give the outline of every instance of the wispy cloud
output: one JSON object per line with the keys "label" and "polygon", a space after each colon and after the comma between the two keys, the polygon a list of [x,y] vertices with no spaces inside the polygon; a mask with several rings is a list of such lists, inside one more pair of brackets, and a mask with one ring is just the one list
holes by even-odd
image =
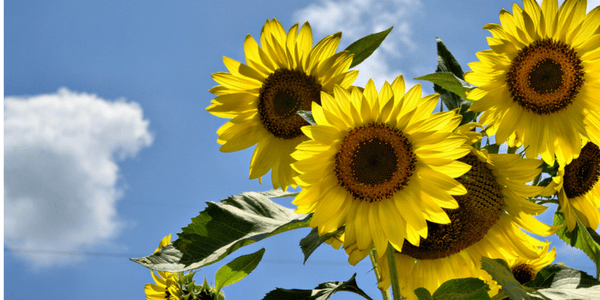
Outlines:
{"label": "wispy cloud", "polygon": [[[344,34],[341,43],[342,49],[356,40],[369,34],[382,31],[394,25],[394,28],[380,47],[374,54],[358,66],[359,74],[355,85],[364,86],[371,77],[379,88],[385,80],[392,82],[399,74],[406,74],[404,70],[393,67],[392,60],[401,58],[404,53],[417,51],[418,47],[413,38],[412,19],[414,15],[418,15],[422,6],[421,0],[386,0],[382,1],[368,0],[352,0],[348,1],[336,0],[320,0],[315,3],[309,5],[294,14],[294,19],[299,22],[309,21],[315,34],[322,37],[340,31]],[[414,85],[416,82],[408,80],[408,86]],[[407,68],[414,68],[414,65]]]}
{"label": "wispy cloud", "polygon": [[[40,250],[73,251],[83,250],[109,241],[117,235],[122,225],[114,205],[124,192],[116,186],[120,171],[116,161],[135,156],[142,148],[151,145],[153,138],[148,129],[149,121],[144,120],[141,107],[136,103],[122,101],[107,101],[91,94],[73,92],[63,87],[57,93],[24,97],[5,97],[5,118],[5,243],[8,248]],[[37,268],[64,263],[73,257],[30,254],[24,252],[19,255],[29,261]]]}

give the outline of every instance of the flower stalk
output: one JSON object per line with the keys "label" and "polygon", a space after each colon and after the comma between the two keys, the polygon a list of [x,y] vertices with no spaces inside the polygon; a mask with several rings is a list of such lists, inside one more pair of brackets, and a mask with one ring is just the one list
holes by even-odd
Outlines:
{"label": "flower stalk", "polygon": [[[369,255],[373,268],[378,283],[381,282],[381,269],[379,268],[375,258],[376,250],[373,248]],[[384,291],[380,290],[382,294],[383,300],[391,300],[391,297],[389,289],[388,289]]]}
{"label": "flower stalk", "polygon": [[403,299],[401,295],[400,290],[398,279],[398,275],[396,266],[395,257],[395,252],[394,247],[390,244],[389,243],[386,252],[389,267],[390,277],[392,288],[392,292],[394,299],[395,300],[399,300]]}

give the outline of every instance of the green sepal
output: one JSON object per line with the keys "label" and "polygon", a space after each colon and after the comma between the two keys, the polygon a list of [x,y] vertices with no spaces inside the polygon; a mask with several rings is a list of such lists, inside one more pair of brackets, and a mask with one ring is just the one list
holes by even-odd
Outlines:
{"label": "green sepal", "polygon": [[278,300],[283,299],[306,300],[328,300],[334,293],[342,291],[352,292],[362,296],[367,299],[372,300],[366,293],[359,288],[355,280],[356,272],[348,281],[342,282],[327,282],[320,284],[313,290],[291,289],[287,289],[277,288],[266,294],[263,300]]}
{"label": "green sepal", "polygon": [[504,260],[500,259],[491,259],[486,257],[482,257],[481,261],[482,269],[489,273],[492,277],[498,284],[502,286],[504,292],[508,295],[511,300],[516,299],[530,299],[525,288],[515,279],[509,266]]}
{"label": "green sepal", "polygon": [[596,266],[596,278],[599,278],[600,268],[600,237],[592,228],[585,228],[579,219],[576,214],[574,214],[577,224],[573,231],[569,232],[564,215],[557,210],[554,217],[554,225],[564,225],[556,233],[558,237],[571,246],[580,249],[593,261]]}
{"label": "green sepal", "polygon": [[170,272],[177,272],[196,269],[219,261],[239,248],[251,244],[280,233],[295,229],[309,227],[311,215],[296,214],[293,209],[287,208],[268,199],[290,196],[296,194],[275,190],[266,192],[247,192],[224,199],[219,203],[207,202],[207,207],[198,216],[193,218],[191,224],[183,228],[177,239],[173,243],[162,248],[158,252],[148,256],[131,260],[151,269]]}
{"label": "green sepal", "polygon": [[230,285],[239,281],[246,277],[250,273],[257,267],[261,260],[266,249],[263,248],[258,251],[251,254],[245,255],[238,257],[229,263],[225,265],[218,270],[215,275],[215,288],[218,294],[223,287]]}
{"label": "green sepal", "polygon": [[542,172],[546,173],[551,176],[553,177],[557,175],[559,167],[559,165],[557,161],[556,160],[553,166],[549,166],[547,163],[543,162],[542,162],[541,166],[542,168]]}
{"label": "green sepal", "polygon": [[301,239],[300,244],[301,249],[304,255],[304,264],[311,254],[322,244],[330,238],[341,235],[344,231],[345,227],[340,228],[334,232],[324,234],[323,236],[319,236],[317,227],[314,227],[309,234],[305,237]]}
{"label": "green sepal", "polygon": [[388,29],[381,32],[368,35],[354,42],[348,46],[345,50],[347,50],[351,53],[354,54],[352,64],[351,62],[350,68],[355,67],[367,58],[377,49],[393,28],[393,26]]}

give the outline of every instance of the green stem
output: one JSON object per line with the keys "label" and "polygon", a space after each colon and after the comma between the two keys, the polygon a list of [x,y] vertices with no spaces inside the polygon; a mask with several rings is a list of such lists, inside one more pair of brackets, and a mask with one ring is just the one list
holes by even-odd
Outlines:
{"label": "green stem", "polygon": [[[375,249],[373,248],[369,255],[370,258],[372,263],[376,278],[378,283],[381,282],[381,272],[375,259]],[[391,300],[390,296],[389,289],[385,291],[381,290],[380,290],[382,294],[383,299],[386,300]]]}
{"label": "green stem", "polygon": [[395,259],[395,252],[394,247],[390,244],[389,243],[386,252],[388,262],[390,277],[392,288],[394,300],[399,300],[403,299],[401,295],[400,290],[398,276]]}

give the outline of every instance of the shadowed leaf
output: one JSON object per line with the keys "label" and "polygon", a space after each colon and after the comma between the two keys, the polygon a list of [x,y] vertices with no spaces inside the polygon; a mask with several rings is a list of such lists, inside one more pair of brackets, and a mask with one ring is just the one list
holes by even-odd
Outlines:
{"label": "shadowed leaf", "polygon": [[508,295],[511,300],[516,299],[530,299],[524,287],[515,279],[509,266],[504,260],[500,259],[491,259],[486,257],[482,257],[481,261],[482,265],[482,269],[489,273],[492,277],[498,284],[502,286],[504,292]]}
{"label": "shadowed leaf", "polygon": [[357,285],[355,280],[356,272],[348,281],[342,282],[328,282],[320,284],[313,290],[289,289],[284,289],[278,288],[266,294],[263,300],[278,300],[282,299],[305,300],[328,300],[334,293],[342,291],[352,292],[362,296],[367,299],[372,300],[369,296],[362,291]]}
{"label": "shadowed leaf", "polygon": [[164,247],[156,253],[145,257],[131,260],[151,269],[163,271],[174,272],[196,269],[217,262],[241,247],[251,244],[279,233],[309,226],[311,215],[296,214],[293,209],[286,208],[268,199],[296,195],[278,190],[266,192],[247,192],[224,199],[219,203],[207,202],[207,207],[186,227],[182,228],[182,232],[177,234],[179,238],[170,245]]}
{"label": "shadowed leaf", "polygon": [[525,286],[538,289],[536,292],[529,292],[532,299],[550,299],[554,300],[577,299],[600,299],[600,282],[584,272],[558,264],[553,264],[545,267],[537,273],[536,278],[532,281],[526,284]]}
{"label": "shadowed leaf", "polygon": [[309,234],[300,241],[300,246],[302,251],[304,255],[304,264],[309,257],[319,246],[330,238],[335,236],[344,232],[344,227],[340,228],[336,231],[332,233],[327,233],[322,236],[319,236],[317,227],[314,227]]}

